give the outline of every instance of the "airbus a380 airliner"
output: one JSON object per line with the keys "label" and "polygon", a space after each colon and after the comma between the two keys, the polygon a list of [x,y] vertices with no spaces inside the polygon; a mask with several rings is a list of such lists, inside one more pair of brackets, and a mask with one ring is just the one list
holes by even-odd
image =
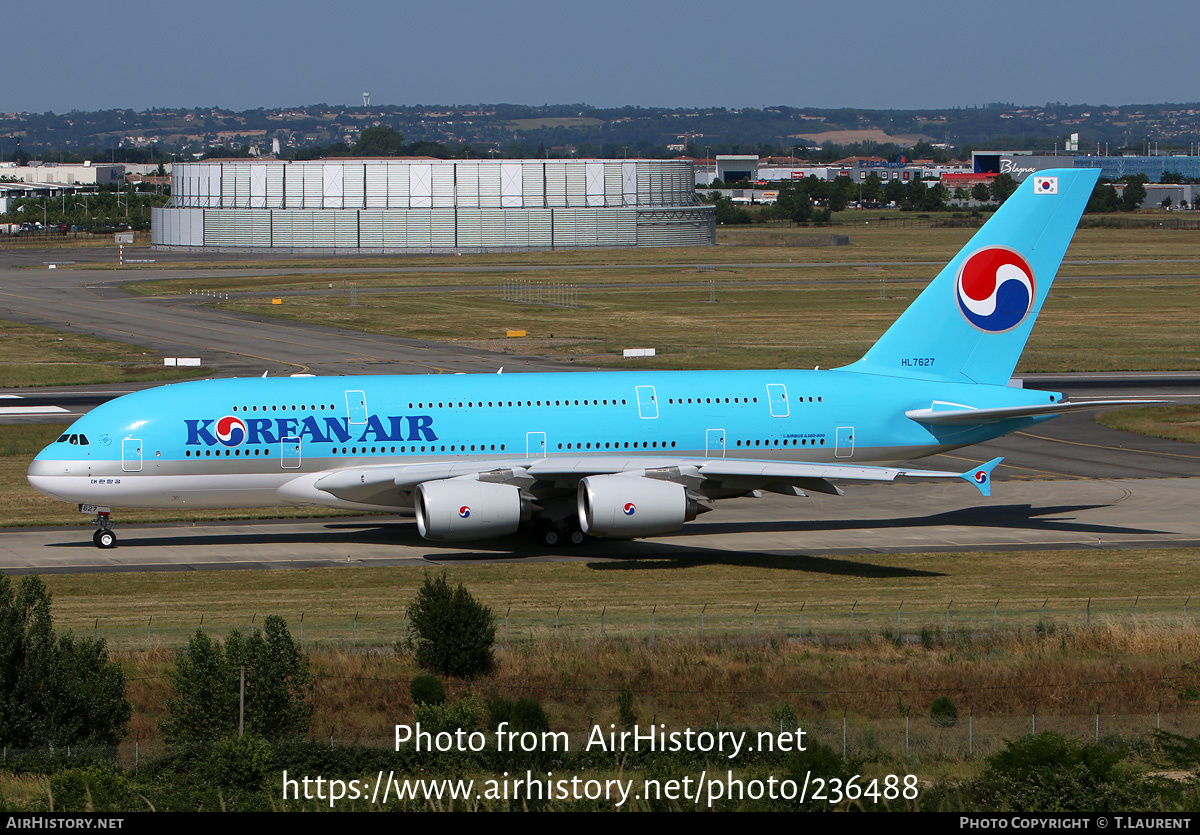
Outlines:
{"label": "airbus a380 airliner", "polygon": [[120,397],[85,414],[32,461],[27,478],[39,491],[96,513],[95,544],[113,548],[110,509],[311,506],[415,514],[420,535],[434,541],[475,540],[532,529],[546,545],[595,537],[636,538],[675,532],[715,500],[763,491],[802,496],[805,490],[839,494],[831,480],[891,481],[902,476],[963,478],[988,495],[995,459],[961,474],[897,467],[902,462],[991,439],[1072,410],[1133,401],[1065,402],[1061,394],[1007,385],[1099,173],[1063,169],[1031,175],[860,360],[834,370],[628,372],[221,379],[172,384]]}

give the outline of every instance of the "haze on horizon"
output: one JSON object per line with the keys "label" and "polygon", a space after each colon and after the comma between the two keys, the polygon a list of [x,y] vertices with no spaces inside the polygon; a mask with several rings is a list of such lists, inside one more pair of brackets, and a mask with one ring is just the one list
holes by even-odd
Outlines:
{"label": "haze on horizon", "polygon": [[511,103],[532,105],[582,103],[597,107],[792,107],[886,109],[969,107],[988,103],[1121,105],[1200,101],[1192,72],[1200,6],[1188,0],[1165,0],[1144,11],[1108,0],[1066,7],[1025,0],[987,6],[927,0],[916,15],[883,0],[864,0],[851,8],[768,0],[747,8],[705,0],[682,6],[655,0],[613,0],[600,11],[547,0],[519,0],[511,4],[465,0],[449,14],[433,5],[355,0],[332,6],[310,0],[242,5],[231,0],[213,0],[201,7],[128,0],[101,8],[81,0],[63,0],[51,7],[23,3],[5,11],[8,80],[0,97],[0,113],[211,106],[239,110],[315,104],[360,106],[367,90],[374,105]]}

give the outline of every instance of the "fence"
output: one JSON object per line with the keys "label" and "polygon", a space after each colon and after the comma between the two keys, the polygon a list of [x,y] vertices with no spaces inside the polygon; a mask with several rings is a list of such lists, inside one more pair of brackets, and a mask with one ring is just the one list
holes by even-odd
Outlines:
{"label": "fence", "polygon": [[[691,729],[746,731],[747,744],[758,748],[759,737],[803,730],[802,744],[811,749],[819,744],[850,760],[903,762],[912,765],[935,762],[980,760],[1002,751],[1010,741],[1035,732],[1054,732],[1076,741],[1103,745],[1111,748],[1136,747],[1144,751],[1153,747],[1155,730],[1191,737],[1200,736],[1200,713],[1112,714],[1079,714],[979,716],[964,714],[952,726],[938,726],[925,717],[866,718],[846,715],[832,718],[801,718],[763,725],[722,725],[718,720]],[[111,759],[130,769],[184,750],[188,746],[170,745],[156,737],[143,740],[139,736],[115,746],[70,746],[32,749],[3,746],[0,750],[0,769],[17,765],[20,760],[35,759],[44,762],[91,758]],[[338,748],[393,749],[393,734],[385,732],[369,738],[310,737],[308,742]],[[586,730],[566,730],[566,751],[584,751],[590,735]],[[685,730],[674,726],[659,728],[655,716],[647,716],[640,727],[645,734],[651,726],[666,733]],[[494,739],[494,734],[484,730],[484,740]],[[607,732],[607,724],[595,720]]]}
{"label": "fence", "polygon": [[552,284],[519,280],[504,280],[502,300],[520,303],[569,308],[579,308],[578,286],[574,285]]}
{"label": "fence", "polygon": [[[1197,614],[1188,597],[1133,596],[1127,599],[990,601],[866,603],[857,601],[788,605],[770,601],[687,605],[615,603],[583,607],[516,607],[492,604],[497,624],[496,644],[549,640],[568,641],[627,640],[651,643],[667,639],[726,641],[764,638],[829,645],[884,639],[903,645],[913,645],[1063,633],[1105,626],[1152,630],[1191,631],[1197,627]],[[206,613],[188,624],[168,611],[148,615],[140,622],[99,617],[56,617],[56,625],[104,640],[114,649],[181,648],[199,627],[219,638],[236,629],[247,635],[259,627],[265,614],[282,614],[292,633],[304,646],[361,649],[388,647],[408,636],[409,626],[404,607],[389,613],[310,611],[292,613],[273,611],[246,614]]]}

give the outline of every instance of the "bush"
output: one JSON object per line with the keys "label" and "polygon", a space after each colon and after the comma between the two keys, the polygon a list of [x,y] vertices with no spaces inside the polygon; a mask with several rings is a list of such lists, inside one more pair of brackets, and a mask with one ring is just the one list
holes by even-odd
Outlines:
{"label": "bush", "polygon": [[1059,770],[1064,771],[1078,767],[1092,780],[1099,782],[1109,781],[1115,777],[1120,755],[1096,745],[1073,741],[1056,732],[1044,732],[1008,742],[1004,750],[987,758],[987,774],[997,776],[1008,776],[1020,779],[1027,779],[1045,771]]}
{"label": "bush", "polygon": [[128,811],[145,805],[138,799],[126,774],[115,764],[105,761],[97,761],[86,766],[66,769],[50,777],[49,784],[49,796],[53,801],[55,812],[107,812]]}
{"label": "bush", "polygon": [[85,745],[116,745],[124,735],[132,711],[125,694],[125,679],[119,665],[109,662],[105,643],[54,633],[50,612],[51,596],[40,577],[27,574],[14,592],[8,576],[0,576],[0,738],[10,747]]}
{"label": "bush", "polygon": [[768,713],[768,718],[773,728],[781,728],[785,730],[798,726],[798,719],[794,710],[790,703],[786,701],[771,708]]}
{"label": "bush", "polygon": [[410,687],[410,693],[415,704],[422,705],[439,705],[445,702],[446,696],[443,684],[437,677],[427,674],[422,674],[411,680]]}
{"label": "bush", "polygon": [[240,736],[231,736],[221,740],[213,747],[209,765],[213,780],[218,786],[246,791],[260,790],[274,771],[274,758],[270,745],[265,741],[252,735]]}
{"label": "bush", "polygon": [[952,727],[957,723],[958,715],[958,710],[953,700],[948,696],[943,695],[935,698],[932,702],[930,708],[930,719],[932,724],[938,727]]}
{"label": "bush", "polygon": [[977,779],[964,784],[972,800],[971,809],[992,812],[1014,811],[1031,812],[1085,812],[1142,811],[1161,802],[1157,785],[1152,781],[1140,779],[1121,766],[1121,755],[1101,746],[1071,740],[1058,733],[1044,732],[1008,742],[1004,750],[988,758],[985,772]]}
{"label": "bush", "polygon": [[422,732],[433,734],[444,732],[454,733],[459,730],[472,731],[480,727],[484,714],[484,706],[476,697],[470,696],[452,705],[447,704],[429,705],[417,705],[414,710],[414,722],[420,724]]}
{"label": "bush", "polygon": [[223,645],[199,629],[189,641],[187,651],[177,663],[172,679],[174,695],[166,700],[169,718],[160,723],[167,742],[211,742],[236,733],[239,725],[240,668],[245,667],[245,726],[247,731],[269,739],[304,735],[309,730],[313,709],[310,699],[313,684],[308,660],[288,631],[284,620],[277,616],[267,616],[262,630],[248,640],[235,630]]}
{"label": "bush", "polygon": [[518,732],[540,732],[549,730],[549,721],[544,709],[539,701],[530,697],[525,697],[515,700],[494,693],[487,701],[488,726],[495,731],[503,723],[508,722],[507,731]]}
{"label": "bush", "polygon": [[409,611],[414,631],[417,637],[416,660],[420,666],[433,672],[463,678],[473,678],[490,673],[494,665],[493,645],[495,636],[495,620],[491,609],[476,601],[460,582],[456,590],[450,587],[444,572],[435,579],[426,574],[424,583]]}
{"label": "bush", "polygon": [[619,718],[620,724],[623,728],[632,728],[637,722],[637,717],[634,707],[634,699],[632,690],[627,685],[623,685],[619,694],[618,701]]}
{"label": "bush", "polygon": [[549,721],[544,709],[539,701],[531,697],[522,697],[516,701],[513,712],[512,730],[522,732],[543,732],[549,730]]}

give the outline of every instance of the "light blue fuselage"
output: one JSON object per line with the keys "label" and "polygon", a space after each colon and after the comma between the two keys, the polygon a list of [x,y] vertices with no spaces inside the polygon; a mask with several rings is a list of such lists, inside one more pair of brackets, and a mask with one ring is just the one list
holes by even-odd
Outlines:
{"label": "light blue fuselage", "polygon": [[[904,417],[906,410],[927,408],[936,401],[977,408],[1043,404],[1059,399],[1058,394],[1007,387],[907,379],[842,371],[776,371],[620,372],[224,379],[173,384],[128,395],[93,409],[36,457],[28,475],[40,491],[67,501],[114,507],[225,507],[315,503],[279,489],[304,474],[348,467],[457,460],[512,462],[558,456],[618,455],[645,458],[725,458],[845,463],[896,463],[987,440],[1047,418],[1024,418],[973,426],[927,426]],[[348,508],[358,503],[320,501]]]}

